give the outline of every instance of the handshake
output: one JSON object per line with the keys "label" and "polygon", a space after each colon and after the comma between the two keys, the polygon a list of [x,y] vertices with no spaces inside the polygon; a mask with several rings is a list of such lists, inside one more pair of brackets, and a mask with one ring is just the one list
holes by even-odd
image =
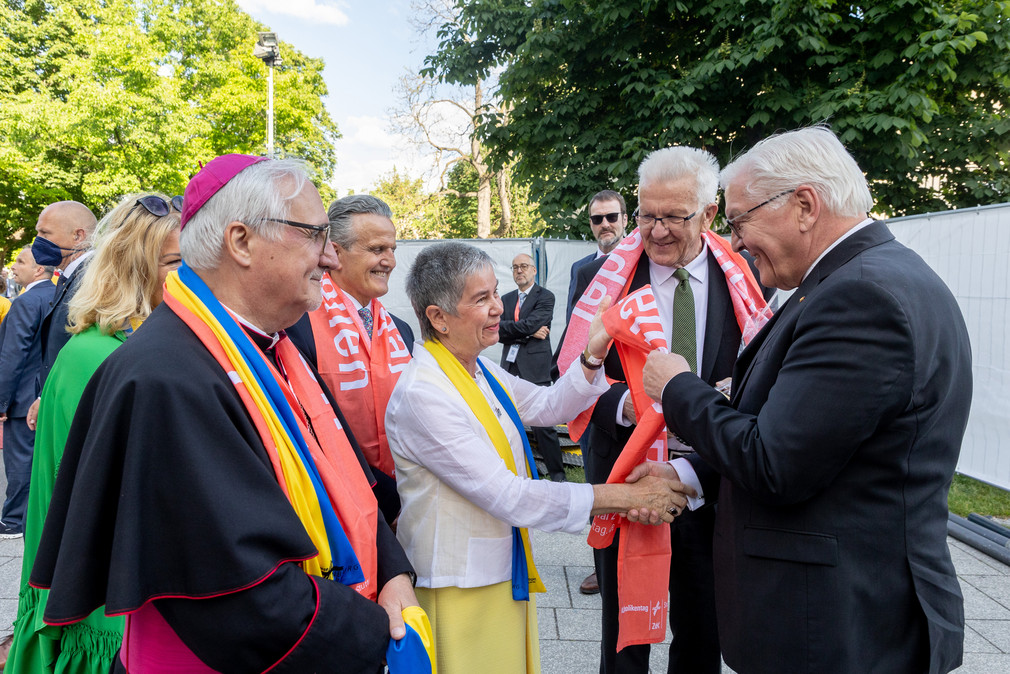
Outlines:
{"label": "handshake", "polygon": [[616,512],[622,514],[631,521],[646,524],[669,523],[687,507],[687,498],[698,496],[693,488],[680,482],[677,472],[670,464],[659,462],[645,462],[635,467],[626,479],[625,484],[603,484],[593,485],[594,497],[593,515]]}

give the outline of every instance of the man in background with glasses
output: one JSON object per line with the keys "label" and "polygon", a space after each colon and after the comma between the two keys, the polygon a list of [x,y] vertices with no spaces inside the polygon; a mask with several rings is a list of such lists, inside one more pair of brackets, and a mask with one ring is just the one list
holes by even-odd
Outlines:
{"label": "man in background with glasses", "polygon": [[[598,250],[578,260],[571,266],[570,279],[566,312],[566,323],[570,321],[575,302],[578,271],[584,266],[609,254],[625,236],[628,219],[625,200],[619,192],[607,189],[596,193],[590,201],[588,209],[591,230],[598,245]],[[599,593],[598,575],[595,571],[582,581],[579,588],[580,593],[589,595]],[[579,439],[584,465],[588,471],[587,461],[591,461],[589,442],[590,433],[586,431]]]}
{"label": "man in background with glasses", "polygon": [[[531,256],[527,254],[519,254],[512,261],[513,278],[518,288],[501,296],[503,312],[500,318],[499,335],[502,346],[501,366],[510,373],[536,384],[548,386],[552,383],[551,374],[552,351],[549,336],[556,298],[552,292],[535,283],[537,269]],[[566,482],[559,440],[555,427],[533,427],[534,437],[551,479],[556,482]]]}
{"label": "man in background with glasses", "polygon": [[9,313],[0,327],[0,421],[3,425],[3,459],[7,488],[0,525],[0,538],[22,537],[30,482],[35,433],[26,422],[26,414],[36,399],[36,381],[41,362],[40,325],[49,308],[55,289],[51,281],[54,267],[40,265],[34,260],[30,249],[25,248],[19,253],[12,267],[15,278],[26,289],[12,303]]}
{"label": "man in background with glasses", "polygon": [[[690,352],[691,369],[712,387],[730,375],[742,340],[735,308],[733,280],[750,271],[742,260],[728,267],[724,264],[729,245],[709,229],[717,213],[718,165],[711,153],[690,147],[670,147],[649,154],[639,168],[639,206],[635,214],[638,228],[609,255],[623,260],[619,272],[604,270],[604,259],[585,265],[578,273],[576,289],[578,300],[568,332],[573,330],[579,317],[587,315],[594,297],[597,303],[601,294],[585,290],[605,277],[621,276],[617,285],[631,292],[649,284],[653,292],[667,342]],[[671,525],[671,555],[669,623],[673,633],[667,671],[671,674],[719,674],[721,663],[715,616],[711,549],[714,513],[711,508],[681,514]],[[587,461],[587,482],[604,483],[635,428],[636,416],[618,349],[612,349],[605,362],[607,376],[615,382],[596,404],[589,429],[591,461]],[[621,604],[618,594],[618,541],[607,548],[594,551],[602,598],[601,674],[648,673],[650,645],[633,645],[616,652]],[[670,436],[667,443],[672,456],[690,455],[692,448]],[[760,293],[752,301],[764,308]]]}
{"label": "man in background with glasses", "polygon": [[[37,263],[46,266],[52,266],[60,272],[51,306],[41,325],[40,334],[42,349],[42,361],[37,381],[37,397],[59,353],[70,337],[67,328],[68,305],[78,288],[91,253],[91,245],[97,223],[95,216],[87,207],[77,201],[61,201],[49,205],[40,213],[36,227],[37,236],[32,245],[32,253]],[[37,419],[39,402],[37,398],[28,413],[27,420],[28,426],[34,431]]]}

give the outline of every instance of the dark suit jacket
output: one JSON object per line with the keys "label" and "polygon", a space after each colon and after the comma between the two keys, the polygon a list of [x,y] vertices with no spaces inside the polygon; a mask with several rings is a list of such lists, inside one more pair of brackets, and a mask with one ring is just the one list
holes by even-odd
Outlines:
{"label": "dark suit jacket", "polygon": [[668,425],[693,445],[699,456],[722,473],[715,537],[716,592],[720,639],[727,665],[740,672],[946,672],[961,664],[964,619],[961,595],[946,543],[947,495],[968,416],[971,393],[970,345],[960,310],[946,286],[916,254],[896,242],[884,224],[876,222],[843,241],[822,260],[737,361],[731,404],[689,374],[678,375],[664,389],[663,406]]}
{"label": "dark suit jacket", "polygon": [[36,381],[42,361],[42,351],[40,329],[55,291],[55,287],[48,279],[26,291],[13,300],[11,308],[0,328],[0,412],[12,417],[24,417],[37,396]]}
{"label": "dark suit jacket", "polygon": [[572,264],[570,271],[570,280],[566,312],[566,323],[570,321],[575,302],[577,297],[581,296],[581,293],[577,296],[575,292],[577,284],[578,272],[582,267],[592,262],[596,259],[597,251],[594,252],[578,260]]}
{"label": "dark suit jacket", "polygon": [[83,262],[75,269],[68,282],[60,285],[57,293],[53,295],[51,308],[41,324],[42,361],[37,383],[37,395],[40,393],[60,351],[70,338],[70,334],[66,329],[68,322],[68,305],[80,286],[85,271],[91,258]]}
{"label": "dark suit jacket", "polygon": [[[709,256],[708,311],[701,365],[701,379],[711,384],[730,376],[740,346],[741,336],[722,271],[711,254]],[[587,481],[593,483],[605,482],[617,458],[635,428],[617,425],[616,419],[621,400],[628,388],[624,382],[625,376],[616,349],[612,348],[604,362],[607,376],[618,381],[599,398],[592,416],[591,459],[587,468]],[[584,266],[579,270],[576,291],[580,297],[602,265],[605,257]],[[650,283],[648,259],[642,254],[630,287],[631,292]],[[705,469],[699,465],[699,472]]]}
{"label": "dark suit jacket", "polygon": [[[553,293],[539,285],[535,284],[530,287],[527,297],[520,310],[519,321],[515,320],[515,308],[518,301],[518,290],[514,290],[502,296],[504,310],[500,320],[499,334],[502,347],[501,366],[508,371],[528,381],[540,384],[549,384],[551,380],[550,372],[552,357],[550,338],[541,340],[530,336],[542,326],[550,327],[554,311],[555,299]],[[513,344],[518,344],[519,348],[514,367],[506,362],[506,357]]]}

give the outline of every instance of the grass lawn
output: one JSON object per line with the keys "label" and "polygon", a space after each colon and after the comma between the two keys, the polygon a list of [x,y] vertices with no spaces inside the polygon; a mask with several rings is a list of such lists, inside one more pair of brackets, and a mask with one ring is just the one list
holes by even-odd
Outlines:
{"label": "grass lawn", "polygon": [[987,484],[963,475],[955,474],[953,482],[949,492],[949,508],[951,512],[964,517],[973,512],[985,516],[992,516],[1003,519],[1010,518],[1010,492]]}

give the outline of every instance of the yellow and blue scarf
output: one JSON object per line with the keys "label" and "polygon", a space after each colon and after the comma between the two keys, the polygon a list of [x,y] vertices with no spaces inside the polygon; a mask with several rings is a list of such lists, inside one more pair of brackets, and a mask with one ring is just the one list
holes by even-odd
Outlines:
{"label": "yellow and blue scarf", "polygon": [[317,467],[290,405],[267,362],[242,328],[220,303],[200,277],[184,263],[177,272],[170,274],[166,282],[166,300],[174,311],[178,306],[193,315],[206,326],[220,345],[235,374],[246,392],[265,422],[270,436],[276,446],[285,490],[292,505],[318,552],[317,556],[302,562],[303,569],[314,576],[329,577],[348,586],[364,582],[365,575],[328,495]]}
{"label": "yellow and blue scarf", "polygon": [[[474,380],[458,360],[438,340],[426,340],[423,345],[431,354],[487,432],[496,450],[507,466],[514,474],[518,474],[510,445],[501,424]],[[528,601],[531,588],[533,592],[546,592],[546,588],[540,578],[534,564],[527,528],[513,527],[512,566],[512,594],[514,600]],[[499,380],[478,360],[479,365],[485,376],[493,393],[517,428],[522,439],[527,468],[532,479],[538,479],[536,467],[523,424],[513,400]]]}

